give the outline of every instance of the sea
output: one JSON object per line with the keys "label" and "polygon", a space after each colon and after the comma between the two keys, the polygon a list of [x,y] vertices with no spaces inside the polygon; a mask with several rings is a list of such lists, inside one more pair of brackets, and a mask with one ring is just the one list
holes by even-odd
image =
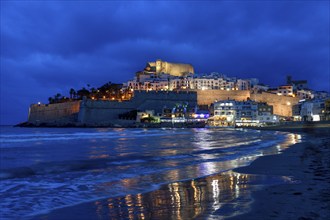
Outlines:
{"label": "sea", "polygon": [[[238,199],[237,190],[230,186],[235,183],[242,190],[248,186],[238,182],[259,181],[266,181],[255,177],[243,177],[230,171],[235,168],[248,165],[258,157],[271,154],[277,154],[301,139],[300,135],[289,133],[273,131],[260,131],[249,129],[219,128],[165,128],[161,129],[87,128],[25,128],[6,126],[0,126],[0,219],[32,219],[44,216],[57,210],[62,210],[62,218],[70,210],[77,210],[77,207],[90,207],[84,210],[95,210],[96,215],[89,215],[90,219],[94,218],[131,219],[133,214],[133,219],[166,219],[170,213],[165,210],[171,210],[171,218],[175,219],[184,212],[183,205],[192,209],[181,217],[193,218],[202,214],[205,209],[208,213],[219,212],[220,206],[225,207],[233,203],[233,199]],[[219,200],[219,191],[224,199],[231,195],[231,200],[226,199]],[[226,208],[226,213],[234,212],[233,208]],[[206,198],[198,197],[199,194],[210,195]],[[214,206],[214,199],[218,200],[218,206]],[[268,180],[268,182],[286,181],[282,180]],[[102,208],[102,213],[96,213]],[[200,209],[195,208],[200,205]],[[181,210],[181,214],[176,211]]]}

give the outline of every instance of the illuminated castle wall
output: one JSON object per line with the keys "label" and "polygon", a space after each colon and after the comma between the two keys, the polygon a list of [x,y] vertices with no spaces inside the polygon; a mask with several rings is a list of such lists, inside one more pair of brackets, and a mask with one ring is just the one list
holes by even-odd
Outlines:
{"label": "illuminated castle wall", "polygon": [[[85,99],[81,101],[43,105],[39,105],[35,104],[30,106],[28,122],[36,124],[49,123],[55,123],[59,125],[70,123],[79,123],[93,126],[102,125],[106,125],[118,121],[118,115],[137,109],[142,110],[154,110],[155,114],[159,114],[162,113],[164,106],[171,107],[169,106],[174,106],[178,103],[187,103],[188,105],[193,107],[197,105],[197,92],[168,92],[154,91],[150,92],[144,91],[134,92],[134,97],[129,101],[117,102],[119,101],[109,101]],[[125,123],[122,120],[121,123]]]}
{"label": "illuminated castle wall", "polygon": [[228,91],[224,90],[197,90],[197,99],[198,105],[207,105],[209,106],[216,101],[224,100],[233,99],[237,101],[244,101],[248,99],[258,102],[265,102],[268,104],[273,106],[273,113],[277,115],[288,117],[292,117],[292,106],[299,102],[299,98],[295,97],[285,96],[278,96],[280,95],[265,92],[259,93],[252,93],[247,90],[233,90]]}
{"label": "illuminated castle wall", "polygon": [[167,73],[174,76],[182,76],[188,73],[194,73],[194,69],[192,65],[191,64],[173,63],[167,62],[159,59],[155,62],[148,62],[145,70],[150,71],[150,70],[154,70],[157,74],[162,73]]}
{"label": "illuminated castle wall", "polygon": [[198,90],[194,92],[172,92],[168,91],[164,92],[158,91],[147,92],[145,91],[135,92],[132,100],[124,102],[110,101],[103,101],[87,100],[74,102],[62,103],[47,105],[31,105],[30,109],[28,122],[33,123],[55,122],[58,123],[73,123],[77,122],[91,124],[109,123],[118,118],[118,115],[135,109],[146,110],[153,110],[157,113],[161,113],[164,106],[173,106],[177,103],[188,102],[189,106],[202,105],[210,105],[216,101],[232,99],[239,101],[250,99],[259,102],[267,102],[268,104],[273,106],[274,114],[288,117],[292,116],[292,106],[298,103],[299,98],[295,97],[281,96],[269,93],[252,94],[247,90],[236,90],[232,91],[214,90]]}

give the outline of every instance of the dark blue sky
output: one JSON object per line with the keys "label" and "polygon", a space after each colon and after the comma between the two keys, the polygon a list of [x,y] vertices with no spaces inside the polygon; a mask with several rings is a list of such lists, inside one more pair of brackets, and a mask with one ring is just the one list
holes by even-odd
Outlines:
{"label": "dark blue sky", "polygon": [[13,124],[27,120],[29,103],[46,102],[49,96],[59,93],[66,95],[71,87],[78,89],[89,84],[95,88],[109,81],[121,83],[131,79],[136,71],[143,69],[147,61],[153,61],[159,58],[166,61],[192,63],[198,73],[218,72],[243,78],[257,77],[261,82],[273,86],[283,84],[288,73],[295,79],[307,79],[312,89],[329,91],[329,34],[329,1],[227,1],[221,2],[209,1],[162,2],[146,1],[142,2],[70,1],[31,1],[1,1],[1,107],[0,124]]}

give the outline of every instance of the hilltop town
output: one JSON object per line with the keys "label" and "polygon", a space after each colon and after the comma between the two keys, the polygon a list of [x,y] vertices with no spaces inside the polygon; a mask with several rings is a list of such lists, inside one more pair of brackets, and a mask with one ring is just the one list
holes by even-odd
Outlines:
{"label": "hilltop town", "polygon": [[71,89],[68,97],[57,94],[49,99],[48,105],[39,103],[30,105],[28,120],[25,126],[59,126],[118,127],[136,127],[189,126],[193,127],[204,126],[218,127],[237,126],[241,127],[248,126],[269,126],[278,124],[284,121],[323,121],[330,120],[330,100],[328,92],[309,90],[307,80],[294,80],[291,76],[287,76],[286,82],[283,78],[284,83],[276,88],[272,88],[259,82],[257,78],[241,79],[214,72],[209,74],[195,74],[192,64],[173,63],[157,60],[153,62],[148,62],[143,70],[136,72],[134,78],[122,84],[107,83],[98,88],[92,88],[88,85],[80,90]]}

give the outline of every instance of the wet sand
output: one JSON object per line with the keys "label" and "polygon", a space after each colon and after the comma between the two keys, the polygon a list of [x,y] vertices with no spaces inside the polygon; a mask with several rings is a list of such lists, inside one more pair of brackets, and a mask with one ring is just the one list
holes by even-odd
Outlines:
{"label": "wet sand", "polygon": [[60,209],[54,210],[47,214],[35,217],[32,219],[130,219],[162,219],[166,220],[171,219],[223,219],[223,218],[242,214],[249,211],[253,199],[250,192],[257,190],[260,186],[280,184],[285,182],[290,183],[292,179],[283,177],[260,175],[252,175],[240,174],[229,171],[224,173],[218,174],[196,179],[179,182],[175,182],[162,186],[157,190],[152,191],[135,195],[131,194],[124,196],[98,200]]}
{"label": "wet sand", "polygon": [[[261,157],[252,162],[250,166],[234,169],[235,172],[250,174],[260,174],[282,176],[290,176],[294,178],[296,184],[283,184],[262,188],[264,189],[253,192],[252,196],[254,200],[251,211],[249,213],[229,219],[297,219],[301,220],[312,219],[330,219],[330,128],[312,128],[303,131],[307,136],[306,140],[293,146],[286,150],[281,154]],[[294,129],[289,130],[294,132]]]}

